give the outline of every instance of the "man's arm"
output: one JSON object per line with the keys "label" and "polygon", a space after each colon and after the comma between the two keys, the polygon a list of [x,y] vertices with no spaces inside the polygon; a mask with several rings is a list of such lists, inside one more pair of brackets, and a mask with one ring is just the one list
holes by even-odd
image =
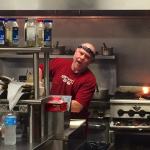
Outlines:
{"label": "man's arm", "polygon": [[42,82],[43,74],[41,68],[39,68],[39,81]]}
{"label": "man's arm", "polygon": [[72,100],[71,105],[71,112],[79,113],[83,108],[83,105],[76,101],[77,100]]}

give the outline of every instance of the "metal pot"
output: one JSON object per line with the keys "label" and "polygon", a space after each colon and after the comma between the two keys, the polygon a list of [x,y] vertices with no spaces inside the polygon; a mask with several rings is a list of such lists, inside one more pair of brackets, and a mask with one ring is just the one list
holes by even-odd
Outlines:
{"label": "metal pot", "polygon": [[55,46],[54,47],[52,51],[52,54],[57,55],[61,55],[65,53],[65,48],[67,48],[63,45],[61,45],[60,46],[59,41],[57,41]]}
{"label": "metal pot", "polygon": [[108,99],[109,95],[109,90],[104,88],[101,88],[101,89],[95,92],[93,96],[93,99],[98,99],[96,100],[100,99],[98,100],[107,99]]}
{"label": "metal pot", "polygon": [[52,52],[53,55],[61,55],[65,53],[65,46],[63,45],[61,46],[59,46],[53,49]]}
{"label": "metal pot", "polygon": [[107,47],[105,43],[103,43],[103,47],[101,47],[101,54],[105,56],[108,56],[113,55],[113,47]]}
{"label": "metal pot", "polygon": [[106,48],[102,47],[102,51],[101,49],[102,53],[102,55],[107,56],[113,55],[113,48],[112,47],[108,48]]}

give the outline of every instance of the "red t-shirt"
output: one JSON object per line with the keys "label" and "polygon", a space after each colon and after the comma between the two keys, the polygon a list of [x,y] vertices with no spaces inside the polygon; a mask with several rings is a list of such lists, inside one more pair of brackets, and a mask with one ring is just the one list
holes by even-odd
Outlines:
{"label": "red t-shirt", "polygon": [[[93,94],[95,90],[96,83],[96,79],[92,72],[88,69],[83,73],[82,74],[78,74],[74,73],[71,69],[72,59],[57,58],[50,60],[49,65],[50,75],[52,79],[52,85],[51,89],[50,94],[55,95],[71,95],[73,100],[76,100],[85,107],[84,108],[81,113],[72,113],[72,116],[73,118],[85,116],[87,115],[87,111],[89,104],[89,103],[92,98]],[[42,64],[40,66],[41,70],[44,71],[44,68]]]}

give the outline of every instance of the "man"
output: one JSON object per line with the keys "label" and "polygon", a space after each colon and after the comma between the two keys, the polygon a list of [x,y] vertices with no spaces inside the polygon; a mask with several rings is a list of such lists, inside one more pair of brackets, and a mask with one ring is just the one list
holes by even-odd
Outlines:
{"label": "man", "polygon": [[[83,43],[76,49],[74,54],[73,59],[58,58],[53,59],[49,62],[50,70],[50,76],[52,79],[52,86],[50,92],[51,95],[70,95],[72,96],[71,109],[72,118],[86,118],[88,114],[88,107],[91,99],[95,90],[96,84],[96,79],[94,75],[88,68],[89,64],[93,62],[96,52],[95,48],[94,47],[91,43]],[[44,68],[42,64],[40,65],[39,74],[41,80],[42,78]]]}

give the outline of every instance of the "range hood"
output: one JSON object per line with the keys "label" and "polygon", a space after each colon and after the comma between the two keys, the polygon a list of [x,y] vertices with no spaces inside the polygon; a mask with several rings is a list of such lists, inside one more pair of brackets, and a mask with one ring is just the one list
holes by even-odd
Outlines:
{"label": "range hood", "polygon": [[71,0],[24,0],[26,1],[18,0],[0,0],[1,1],[0,10],[150,10],[150,1],[148,0],[138,0],[140,1],[134,0],[73,0],[75,1]]}
{"label": "range hood", "polygon": [[26,1],[18,0],[0,0],[1,3],[0,8],[0,15],[3,16],[150,16],[150,1],[148,0],[136,1],[138,0],[73,0],[24,0]]}

